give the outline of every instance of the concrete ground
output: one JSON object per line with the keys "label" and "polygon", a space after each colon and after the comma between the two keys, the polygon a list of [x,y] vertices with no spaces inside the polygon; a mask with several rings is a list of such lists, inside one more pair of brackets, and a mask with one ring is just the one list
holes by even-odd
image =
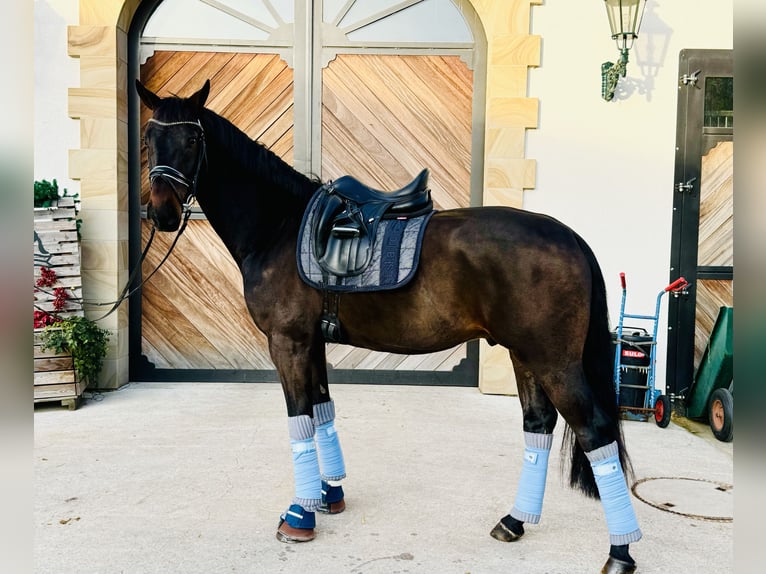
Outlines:
{"label": "concrete ground", "polygon": [[[586,498],[565,486],[560,470],[561,421],[552,453],[542,522],[528,527],[524,539],[507,545],[490,537],[488,532],[511,507],[520,470],[523,445],[520,406],[516,397],[482,395],[474,388],[334,385],[338,428],[346,459],[346,512],[333,516],[317,515],[318,538],[309,544],[285,545],[274,538],[279,515],[290,502],[293,490],[286,416],[281,389],[273,384],[183,384],[135,384],[90,398],[74,412],[54,405],[38,405],[35,410],[35,572],[60,574],[175,573],[432,573],[479,574],[500,572],[573,574],[599,572],[608,552],[608,535],[600,503]],[[624,429],[637,480],[633,502],[645,537],[630,547],[640,573],[692,572],[696,574],[733,572],[733,445],[717,442],[705,425],[674,423],[662,430],[652,422],[625,421]]]}

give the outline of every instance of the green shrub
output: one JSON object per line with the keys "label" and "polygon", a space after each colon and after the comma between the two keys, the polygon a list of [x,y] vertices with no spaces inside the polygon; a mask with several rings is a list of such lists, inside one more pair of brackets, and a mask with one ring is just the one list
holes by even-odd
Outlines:
{"label": "green shrub", "polygon": [[75,316],[68,318],[49,326],[45,327],[41,335],[43,349],[52,349],[58,353],[67,352],[72,354],[75,369],[81,381],[85,381],[89,384],[95,382],[101,370],[108,348],[109,332],[99,327],[92,321],[84,317]]}
{"label": "green shrub", "polygon": [[[58,185],[55,177],[51,182],[44,180],[34,182],[34,207],[50,207],[60,198]],[[66,188],[64,192],[66,195]]]}

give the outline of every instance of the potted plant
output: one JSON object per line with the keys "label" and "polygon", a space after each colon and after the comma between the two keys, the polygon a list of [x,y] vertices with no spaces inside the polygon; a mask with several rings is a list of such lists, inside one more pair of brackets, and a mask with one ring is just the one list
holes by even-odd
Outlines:
{"label": "potted plant", "polygon": [[39,276],[35,284],[37,290],[48,294],[52,299],[53,313],[38,308],[34,312],[34,326],[39,335],[40,346],[43,351],[51,350],[57,355],[71,355],[75,371],[79,380],[87,385],[95,381],[103,365],[103,360],[107,353],[109,333],[84,316],[63,316],[58,313],[71,312],[70,290],[58,285],[58,278],[54,269],[41,267]]}

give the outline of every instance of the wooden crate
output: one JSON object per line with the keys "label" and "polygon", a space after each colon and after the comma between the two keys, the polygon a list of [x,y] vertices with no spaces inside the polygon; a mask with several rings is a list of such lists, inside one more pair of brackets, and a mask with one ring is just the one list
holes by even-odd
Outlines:
{"label": "wooden crate", "polygon": [[75,371],[71,354],[63,353],[57,353],[51,349],[43,350],[40,337],[41,330],[35,330],[34,353],[34,403],[60,401],[63,406],[67,406],[71,410],[77,409],[81,396],[87,385],[79,381]]}
{"label": "wooden crate", "polygon": [[[80,247],[77,232],[77,206],[73,197],[62,197],[55,208],[34,208],[34,239],[33,243],[35,280],[40,276],[40,267],[47,267],[55,272],[58,279],[55,287],[65,287],[72,299],[66,303],[65,309],[57,312],[60,317],[83,316],[82,306],[77,300],[82,298],[82,289],[80,259]],[[35,289],[35,307],[50,312],[54,311],[52,288]]]}
{"label": "wooden crate", "polygon": [[[64,309],[56,313],[61,317],[83,316],[82,306],[76,301],[82,297],[80,263],[80,251],[76,220],[78,211],[76,201],[71,197],[62,197],[54,208],[34,208],[34,239],[33,243],[35,275],[35,281],[40,275],[40,267],[47,267],[55,271],[57,278],[56,287],[65,287],[73,300],[68,301]],[[35,329],[34,350],[34,402],[59,401],[71,410],[76,409],[86,385],[77,379],[71,354],[58,354],[51,350],[43,350],[40,337],[41,329]],[[35,308],[50,312],[54,310],[52,288],[35,289]]]}

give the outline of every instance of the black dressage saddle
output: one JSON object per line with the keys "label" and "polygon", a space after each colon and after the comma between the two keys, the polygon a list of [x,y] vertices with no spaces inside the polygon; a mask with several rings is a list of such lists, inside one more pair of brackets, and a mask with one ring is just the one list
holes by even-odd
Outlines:
{"label": "black dressage saddle", "polygon": [[344,176],[323,186],[318,194],[312,233],[314,240],[314,254],[318,263],[328,274],[340,277],[347,277],[362,273],[371,261],[377,229],[381,219],[408,219],[426,214],[433,210],[433,204],[428,186],[428,170],[424,169],[413,181],[399,190],[388,192],[372,189],[351,176]]}

